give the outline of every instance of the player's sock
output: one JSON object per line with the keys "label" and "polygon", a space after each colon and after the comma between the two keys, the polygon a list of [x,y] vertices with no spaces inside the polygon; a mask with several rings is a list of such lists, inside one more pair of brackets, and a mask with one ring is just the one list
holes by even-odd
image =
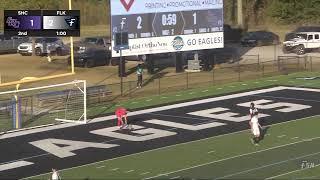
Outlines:
{"label": "player's sock", "polygon": [[259,143],[260,139],[259,137],[256,137],[256,143]]}
{"label": "player's sock", "polygon": [[252,145],[253,144],[255,144],[255,138],[251,138]]}

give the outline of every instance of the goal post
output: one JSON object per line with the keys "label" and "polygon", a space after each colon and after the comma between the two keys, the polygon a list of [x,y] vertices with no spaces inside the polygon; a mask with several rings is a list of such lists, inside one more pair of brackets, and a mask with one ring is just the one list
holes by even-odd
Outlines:
{"label": "goal post", "polygon": [[75,81],[64,83],[23,89],[19,89],[18,85],[16,90],[0,92],[0,120],[6,121],[8,124],[12,124],[13,129],[48,124],[53,123],[57,121],[77,123],[87,123],[87,103],[86,99],[87,93],[86,84],[86,80],[75,80]]}
{"label": "goal post", "polygon": [[[61,115],[65,117],[59,117],[54,120],[65,122],[71,122],[80,123],[84,124],[87,123],[87,101],[86,96],[87,98],[86,86],[86,82],[87,81],[83,80],[82,81],[78,81],[74,84],[74,88],[72,89],[68,89],[67,91],[67,95],[65,98],[65,103],[64,111]],[[75,112],[79,111],[79,113]],[[83,109],[80,108],[83,107]],[[79,117],[78,118],[78,119],[75,118]]]}

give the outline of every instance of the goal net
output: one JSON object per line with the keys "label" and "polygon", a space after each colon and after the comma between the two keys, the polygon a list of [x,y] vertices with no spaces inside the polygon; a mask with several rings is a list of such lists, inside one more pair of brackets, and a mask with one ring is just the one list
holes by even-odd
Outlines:
{"label": "goal net", "polygon": [[8,126],[12,125],[13,129],[48,124],[58,121],[81,123],[87,123],[86,110],[86,81],[82,80],[77,80],[71,82],[59,84],[38,87],[23,89],[19,89],[11,91],[0,92],[0,119],[3,122],[7,122]]}

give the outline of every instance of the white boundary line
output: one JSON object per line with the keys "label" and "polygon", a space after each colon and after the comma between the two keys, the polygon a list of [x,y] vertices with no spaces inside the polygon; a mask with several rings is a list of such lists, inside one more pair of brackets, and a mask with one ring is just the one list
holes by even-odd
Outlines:
{"label": "white boundary line", "polygon": [[241,174],[246,173],[257,170],[262,169],[268,167],[272,167],[272,166],[284,163],[291,161],[296,160],[303,158],[312,156],[320,154],[320,151],[318,151],[318,152],[305,155],[293,158],[292,158],[285,160],[269,164],[265,165],[250,169],[234,173],[226,175],[221,177],[215,178],[216,179],[222,179],[232,177],[232,176]]}
{"label": "white boundary line", "polygon": [[[290,90],[296,90],[307,91],[320,92],[320,89],[302,88],[292,87],[279,86],[270,88],[251,91],[234,94],[221,96],[210,98],[187,102],[175,104],[159,107],[148,109],[133,112],[129,112],[128,114],[129,116],[149,113],[166,110],[189,106],[194,105],[224,100],[247,96],[263,93],[276,91],[289,89]],[[0,139],[4,139],[9,138],[25,135],[27,135],[35,133],[42,132],[69,127],[78,126],[84,124],[68,123],[64,123],[66,124],[61,124],[54,126],[50,126],[42,128],[38,128],[22,131],[15,132],[13,133],[3,134],[0,138]],[[108,120],[116,119],[115,115],[111,115],[109,116],[101,117],[92,119],[91,121],[89,120],[88,124],[93,123],[100,122]]]}
{"label": "white boundary line", "polygon": [[0,165],[0,172],[3,171],[17,168],[25,166],[28,166],[34,164],[34,163],[26,161],[14,161],[16,162],[12,162],[7,164]]}
{"label": "white boundary line", "polygon": [[[275,179],[273,178],[279,177],[293,173],[305,170],[313,169],[311,168],[302,168],[304,169],[299,169],[285,173],[270,177],[266,178],[265,180],[271,179]],[[317,167],[320,166],[320,164],[317,164],[317,165],[312,168],[315,168]],[[300,178],[303,179],[305,178]]]}
{"label": "white boundary line", "polygon": [[294,98],[290,98],[278,96],[274,96],[262,95],[252,95],[250,96],[261,97],[272,98],[279,99],[294,100],[300,101],[311,102],[315,102],[320,103],[320,101],[316,100],[304,99]]}
{"label": "white boundary line", "polygon": [[[279,87],[274,87],[266,89],[263,89],[252,91],[240,93],[228,95],[215,97],[211,98],[187,102],[175,104],[159,107],[148,109],[133,112],[129,112],[128,114],[129,116],[150,113],[165,110],[174,109],[188,106],[206,103],[230,99],[252,95],[263,93],[276,91],[288,89],[292,89],[290,87],[278,86]],[[30,129],[31,130],[20,131],[12,133],[3,134],[0,138],[0,139],[4,139],[9,138],[25,135],[27,135],[35,133],[42,132],[69,127],[78,126],[83,124],[70,123],[66,123],[64,124],[60,124],[56,126],[50,126],[42,128]],[[93,123],[100,122],[108,120],[111,120],[116,118],[114,114],[109,116],[102,117],[91,119],[93,120],[89,120],[88,124]],[[306,90],[310,91],[308,89],[300,88],[302,90]],[[314,92],[314,89],[310,89],[313,90]]]}
{"label": "white boundary line", "polygon": [[[193,166],[186,168],[180,169],[178,170],[165,173],[162,173],[161,175],[151,176],[153,177],[144,178],[147,180],[147,179],[151,179],[159,177],[165,175],[167,175],[183,171],[199,167],[204,166],[211,164],[228,160],[240,157],[245,156],[262,152],[279,148],[296,144],[310,141],[311,140],[320,139],[320,135],[319,137],[309,138],[311,139],[299,141],[282,145],[264,149],[262,150],[252,152],[239,155],[226,158],[218,160],[205,163]],[[319,153],[320,152],[316,153],[319,154]]]}
{"label": "white boundary line", "polygon": [[171,115],[156,113],[147,113],[145,114],[150,114],[158,116],[172,117],[174,118],[189,119],[198,120],[207,121],[211,122],[209,121],[215,121],[211,119],[213,118],[205,118],[207,119],[203,118],[196,118],[185,116],[179,116]]}
{"label": "white boundary line", "polygon": [[[239,131],[226,134],[223,134],[215,136],[197,140],[183,143],[175,144],[168,146],[158,148],[145,151],[127,155],[110,159],[106,160],[103,160],[87,164],[73,167],[60,170],[61,171],[59,172],[87,166],[88,166],[104,162],[106,162],[114,160],[128,157],[146,153],[155,151],[163,149],[171,148],[177,146],[183,145],[191,143],[203,141],[205,140],[218,138],[231,135],[241,133],[249,131],[247,130],[241,130],[243,131]],[[314,116],[313,116],[302,118],[284,122],[274,124],[266,126],[265,127],[277,126],[283,124],[285,124],[298,121],[305,119],[311,118],[319,116],[320,115],[316,115]],[[28,177],[22,179],[27,179],[38,176],[44,175],[49,173],[50,172],[46,173],[45,173]],[[311,139],[304,139],[302,140],[307,142],[313,140]],[[291,144],[286,144],[289,145]]]}

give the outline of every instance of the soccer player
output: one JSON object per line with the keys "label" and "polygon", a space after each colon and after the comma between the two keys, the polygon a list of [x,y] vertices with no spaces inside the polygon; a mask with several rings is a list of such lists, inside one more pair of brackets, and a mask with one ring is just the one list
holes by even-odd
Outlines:
{"label": "soccer player", "polygon": [[258,113],[258,109],[256,107],[255,109],[255,104],[252,102],[251,102],[249,111],[250,119],[249,124],[251,129],[252,123],[251,125],[251,121],[252,117],[256,114],[254,113]]}
{"label": "soccer player", "polygon": [[[117,117],[118,122],[117,124],[120,128],[121,129],[125,126],[126,126],[128,122],[127,121],[127,110],[125,108],[121,107],[120,107],[116,109],[115,114]],[[124,118],[124,123],[123,121]]]}
{"label": "soccer player", "polygon": [[52,173],[51,180],[61,180],[61,178],[57,170],[56,169],[52,169]]}
{"label": "soccer player", "polygon": [[252,138],[252,142],[256,145],[258,145],[258,144],[260,140],[260,131],[261,125],[259,123],[258,116],[258,112],[255,112],[250,121],[251,121],[251,128],[252,134],[255,136]]}

